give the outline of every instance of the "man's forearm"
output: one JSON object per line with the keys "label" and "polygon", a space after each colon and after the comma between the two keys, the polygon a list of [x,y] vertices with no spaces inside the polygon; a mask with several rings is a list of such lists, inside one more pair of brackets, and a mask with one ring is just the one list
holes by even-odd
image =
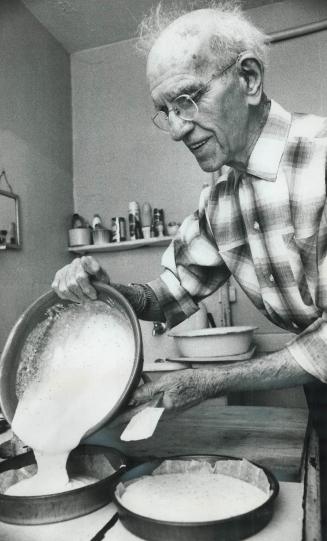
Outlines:
{"label": "man's forearm", "polygon": [[189,369],[176,371],[168,373],[154,382],[145,384],[137,389],[134,395],[134,404],[146,402],[159,393],[163,393],[163,407],[170,409],[176,409],[188,407],[210,398],[214,398],[231,392],[240,391],[262,390],[294,386],[318,381],[301,367],[294,359],[287,348],[278,352],[247,361],[235,363],[208,369]]}
{"label": "man's forearm", "polygon": [[143,320],[150,321],[158,321],[165,322],[165,317],[162,311],[158,300],[154,292],[149,286],[141,284],[124,285],[122,284],[112,284],[112,286],[125,296],[125,297],[130,303],[138,317]]}
{"label": "man's forearm", "polygon": [[319,381],[303,369],[295,360],[286,348],[276,352],[261,356],[252,360],[240,362],[212,370],[201,369],[199,375],[202,381],[204,392],[208,397],[215,397],[225,393],[238,391],[255,390],[275,389],[294,386],[317,381]]}

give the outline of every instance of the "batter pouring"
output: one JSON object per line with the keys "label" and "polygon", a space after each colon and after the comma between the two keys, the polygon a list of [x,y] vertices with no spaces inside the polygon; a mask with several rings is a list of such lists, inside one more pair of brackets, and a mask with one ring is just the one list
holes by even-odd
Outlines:
{"label": "batter pouring", "polygon": [[71,450],[75,448],[88,430],[102,420],[113,408],[126,387],[130,377],[134,350],[134,338],[128,321],[119,311],[113,310],[100,300],[79,305],[70,305],[59,313],[47,334],[46,344],[42,346],[37,359],[38,368],[34,371],[32,380],[24,383],[25,388],[19,400],[12,424],[13,431],[24,443],[33,448],[38,466],[37,475],[11,486],[6,494],[26,496],[50,494],[77,488],[98,480],[85,478],[69,480],[66,469],[66,461]]}

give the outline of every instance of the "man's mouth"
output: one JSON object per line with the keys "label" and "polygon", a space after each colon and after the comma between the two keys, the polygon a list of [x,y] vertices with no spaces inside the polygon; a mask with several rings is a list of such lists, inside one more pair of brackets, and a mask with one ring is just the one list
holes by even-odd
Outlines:
{"label": "man's mouth", "polygon": [[195,152],[196,151],[205,145],[208,140],[208,138],[205,138],[207,139],[188,145],[187,145],[191,152]]}

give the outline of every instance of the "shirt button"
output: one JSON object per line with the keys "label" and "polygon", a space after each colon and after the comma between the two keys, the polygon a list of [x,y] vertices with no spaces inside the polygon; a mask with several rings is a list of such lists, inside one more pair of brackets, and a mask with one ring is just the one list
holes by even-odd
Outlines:
{"label": "shirt button", "polygon": [[258,231],[260,230],[260,226],[258,222],[256,220],[253,225],[254,230]]}
{"label": "shirt button", "polygon": [[269,281],[272,283],[276,282],[275,281],[274,277],[271,273],[269,276]]}

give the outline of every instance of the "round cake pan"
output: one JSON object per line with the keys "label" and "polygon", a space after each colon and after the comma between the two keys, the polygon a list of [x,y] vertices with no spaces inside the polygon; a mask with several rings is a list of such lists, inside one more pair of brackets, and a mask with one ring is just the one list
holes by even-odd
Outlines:
{"label": "round cake pan", "polygon": [[[0,407],[3,414],[11,424],[18,402],[16,393],[17,373],[21,359],[21,353],[26,340],[35,327],[48,317],[48,311],[57,305],[67,306],[74,303],[60,299],[53,291],[49,291],[38,299],[23,313],[10,332],[1,356],[0,365]],[[142,339],[139,323],[135,312],[124,296],[111,286],[96,282],[93,284],[97,292],[99,300],[109,305],[112,309],[120,312],[129,323],[134,339],[134,357],[131,361],[131,369],[130,376],[125,389],[113,408],[109,411],[107,415],[85,433],[83,438],[90,436],[118,413],[121,408],[128,404],[130,398],[139,383],[142,374],[143,364]]]}
{"label": "round cake pan", "polygon": [[[112,500],[113,491],[121,474],[127,469],[127,459],[123,454],[114,449],[102,446],[82,445],[71,452],[67,464],[67,471],[70,476],[79,475],[87,475],[97,477],[99,481],[84,487],[57,494],[34,496],[11,496],[0,493],[0,520],[4,522],[21,525],[46,524],[64,521],[82,516],[101,508]],[[24,471],[35,464],[34,452],[27,452],[12,459],[8,459],[0,464],[0,485],[2,489],[7,485],[14,484],[7,480],[8,476],[14,477],[16,482],[23,478]]]}
{"label": "round cake pan", "polygon": [[[191,541],[237,541],[253,535],[265,527],[272,518],[274,502],[279,492],[279,485],[273,474],[266,469],[256,464],[251,463],[263,470],[269,482],[271,492],[267,500],[259,507],[249,512],[237,516],[222,520],[203,522],[171,522],[149,518],[132,512],[121,504],[115,491],[113,499],[117,507],[120,519],[128,531],[145,540],[150,541]],[[130,469],[122,475],[119,481],[123,483],[135,480],[145,475],[150,475],[166,458],[161,458],[138,465]],[[218,455],[184,455],[176,457],[169,457],[169,460],[202,460],[213,464],[219,460],[243,460],[238,458]],[[173,505],[173,495],[171,504]]]}

